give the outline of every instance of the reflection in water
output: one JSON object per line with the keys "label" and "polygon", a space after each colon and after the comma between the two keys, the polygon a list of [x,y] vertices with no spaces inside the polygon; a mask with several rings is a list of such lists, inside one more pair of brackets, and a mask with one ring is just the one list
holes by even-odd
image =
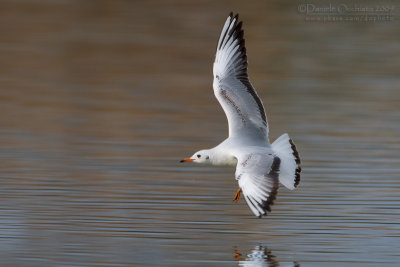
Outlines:
{"label": "reflection in water", "polygon": [[[241,254],[236,246],[234,248],[234,259],[239,262],[239,266],[248,267],[275,267],[280,266],[278,261],[276,257],[271,251],[271,250],[266,247],[260,245],[258,246],[257,246],[245,257]],[[285,265],[288,266],[300,267],[300,264],[296,262],[293,262],[293,265]]]}

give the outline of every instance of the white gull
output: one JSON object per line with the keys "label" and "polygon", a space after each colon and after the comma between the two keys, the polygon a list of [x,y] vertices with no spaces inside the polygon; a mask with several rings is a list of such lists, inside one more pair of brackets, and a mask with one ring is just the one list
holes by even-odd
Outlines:
{"label": "white gull", "polygon": [[238,201],[241,191],[252,212],[259,217],[267,214],[276,197],[279,186],[279,182],[289,189],[294,189],[300,183],[300,157],[293,142],[287,134],[283,134],[271,144],[268,137],[269,131],[265,110],[262,102],[249,80],[247,72],[247,58],[242,27],[242,22],[238,22],[238,15],[234,16],[230,13],[219,38],[213,70],[214,79],[213,83],[214,93],[225,113],[229,124],[229,137],[214,148],[197,151],[191,158],[186,158],[180,162],[191,162],[216,165],[225,165],[236,166],[235,178],[238,182],[239,188],[233,200]]}

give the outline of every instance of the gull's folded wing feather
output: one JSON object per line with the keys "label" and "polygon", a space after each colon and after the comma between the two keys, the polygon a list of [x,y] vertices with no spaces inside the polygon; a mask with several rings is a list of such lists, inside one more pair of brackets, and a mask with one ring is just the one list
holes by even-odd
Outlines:
{"label": "gull's folded wing feather", "polygon": [[268,125],[265,110],[263,104],[249,80],[247,72],[247,58],[245,46],[245,42],[243,37],[242,22],[238,22],[238,15],[234,16],[231,13],[223,27],[217,46],[216,56],[213,69],[214,77],[213,88],[214,86],[214,93],[221,105],[227,117],[229,126],[229,136],[245,135],[259,138],[268,139]]}
{"label": "gull's folded wing feather", "polygon": [[276,197],[279,186],[279,178],[280,158],[273,155],[264,153],[253,153],[240,157],[236,169],[236,179],[243,193],[245,199],[252,212],[257,216],[260,217],[271,211],[270,205],[271,206]]}

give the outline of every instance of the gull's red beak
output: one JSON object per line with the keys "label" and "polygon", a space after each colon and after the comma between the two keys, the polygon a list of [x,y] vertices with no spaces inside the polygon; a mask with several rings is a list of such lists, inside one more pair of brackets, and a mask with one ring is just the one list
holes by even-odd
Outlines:
{"label": "gull's red beak", "polygon": [[186,162],[192,162],[195,160],[190,158],[186,158],[180,161],[181,163]]}

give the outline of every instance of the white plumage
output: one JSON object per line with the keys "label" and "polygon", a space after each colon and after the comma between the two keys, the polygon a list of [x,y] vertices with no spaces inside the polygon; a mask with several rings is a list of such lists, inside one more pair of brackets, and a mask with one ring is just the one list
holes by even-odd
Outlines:
{"label": "white plumage", "polygon": [[238,22],[238,15],[235,16],[231,13],[224,25],[218,42],[215,60],[213,68],[214,79],[213,83],[214,93],[226,115],[229,127],[229,137],[216,147],[199,151],[189,158],[182,160],[182,162],[187,161],[217,165],[236,165],[236,171],[235,176],[239,186],[235,201],[242,191],[247,204],[256,216],[266,215],[267,211],[271,211],[270,207],[275,199],[280,182],[289,189],[294,189],[300,181],[300,157],[293,142],[286,133],[279,137],[271,146],[268,135],[269,131],[267,119],[263,104],[249,80],[247,72],[247,56],[243,37],[242,22]]}

